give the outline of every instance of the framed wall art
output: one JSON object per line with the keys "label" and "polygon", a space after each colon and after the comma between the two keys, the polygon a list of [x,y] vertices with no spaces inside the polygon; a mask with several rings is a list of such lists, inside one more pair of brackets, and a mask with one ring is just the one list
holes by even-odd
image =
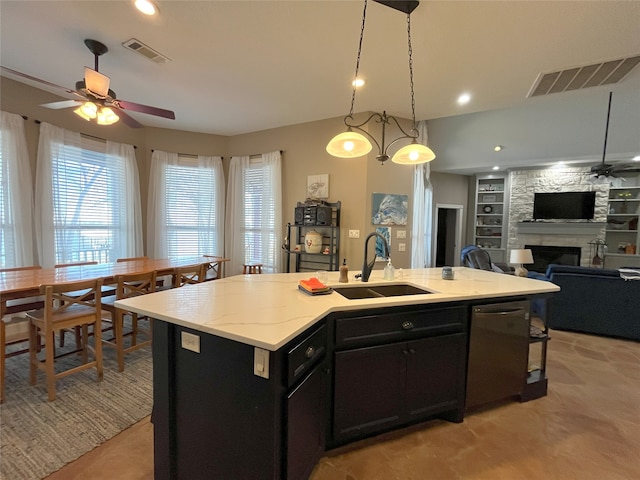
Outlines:
{"label": "framed wall art", "polygon": [[329,198],[329,174],[322,174],[320,175],[311,175],[307,177],[307,197],[314,199],[324,199]]}
{"label": "framed wall art", "polygon": [[407,225],[408,207],[408,195],[391,194],[381,193],[372,193],[372,224],[377,225]]}

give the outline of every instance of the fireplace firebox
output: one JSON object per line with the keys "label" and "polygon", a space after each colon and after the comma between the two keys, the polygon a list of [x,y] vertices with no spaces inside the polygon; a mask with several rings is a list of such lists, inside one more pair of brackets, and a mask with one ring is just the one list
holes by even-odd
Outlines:
{"label": "fireplace firebox", "polygon": [[533,265],[525,265],[528,270],[545,274],[548,264],[556,264],[574,266],[579,266],[581,258],[581,247],[530,245],[525,245],[525,249],[531,249],[534,261]]}

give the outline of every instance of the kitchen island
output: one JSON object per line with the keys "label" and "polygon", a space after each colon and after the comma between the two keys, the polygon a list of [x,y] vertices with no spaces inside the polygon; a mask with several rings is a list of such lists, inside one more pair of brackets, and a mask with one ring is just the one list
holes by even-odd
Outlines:
{"label": "kitchen island", "polygon": [[[454,269],[455,280],[442,280],[441,269],[404,270],[403,277],[390,282],[382,280],[382,271],[374,271],[368,285],[406,283],[431,292],[424,294],[350,300],[335,292],[328,295],[310,296],[298,291],[298,280],[308,278],[310,274],[243,275],[117,302],[130,310],[161,320],[154,323],[154,424],[155,478],[306,478],[324,450],[388,430],[436,418],[459,422],[464,416],[470,311],[473,305],[528,300],[559,290],[553,283],[459,267]],[[354,286],[362,283],[337,284],[338,272],[329,272],[330,286]]]}

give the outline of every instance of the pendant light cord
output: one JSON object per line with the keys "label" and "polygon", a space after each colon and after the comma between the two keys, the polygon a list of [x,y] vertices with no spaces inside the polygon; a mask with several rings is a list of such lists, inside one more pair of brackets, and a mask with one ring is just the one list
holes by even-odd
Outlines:
{"label": "pendant light cord", "polygon": [[414,87],[413,74],[412,54],[411,31],[411,27],[410,14],[407,14],[408,53],[409,62],[410,84],[411,98],[412,120],[412,130],[416,130],[415,109]]}
{"label": "pendant light cord", "polygon": [[359,67],[361,55],[362,45],[366,19],[367,4],[367,0],[365,0],[363,12],[361,29],[358,49],[357,56],[355,72],[355,76],[353,80],[353,87],[351,105],[350,112],[348,117],[353,117],[353,113],[355,101],[356,91],[356,81],[358,77]]}

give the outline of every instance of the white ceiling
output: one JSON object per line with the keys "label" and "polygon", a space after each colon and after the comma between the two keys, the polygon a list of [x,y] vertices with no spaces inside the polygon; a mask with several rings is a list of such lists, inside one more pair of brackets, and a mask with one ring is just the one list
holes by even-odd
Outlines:
{"label": "white ceiling", "polygon": [[[157,1],[161,13],[158,18],[145,17],[133,9],[132,1],[0,1],[0,64],[68,88],[83,77],[83,66],[93,66],[93,56],[82,42],[89,37],[105,43],[110,51],[100,58],[100,71],[111,78],[111,86],[119,98],[176,111],[174,121],[141,114],[131,114],[144,125],[224,135],[233,135],[345,115],[349,107],[363,2],[359,1]],[[422,1],[411,16],[416,110],[418,121],[524,105],[527,93],[539,73],[588,64],[640,53],[640,1]],[[411,117],[405,15],[382,5],[369,2],[360,73],[368,84],[357,94],[355,111],[383,111],[406,118]],[[133,36],[172,60],[159,65],[120,46]],[[456,97],[465,90],[474,96],[466,107],[456,106]],[[639,67],[629,77],[640,77]]]}

